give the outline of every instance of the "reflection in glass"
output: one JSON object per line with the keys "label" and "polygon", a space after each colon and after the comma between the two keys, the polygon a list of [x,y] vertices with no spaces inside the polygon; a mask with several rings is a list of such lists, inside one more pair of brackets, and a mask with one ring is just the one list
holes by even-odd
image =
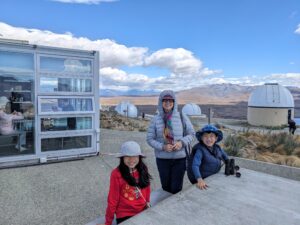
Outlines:
{"label": "reflection in glass", "polygon": [[28,154],[34,154],[34,120],[35,116],[34,109],[34,97],[35,92],[34,85],[34,55],[30,53],[0,51],[0,128],[0,157]]}
{"label": "reflection in glass", "polygon": [[66,117],[64,118],[42,118],[41,121],[41,130],[42,132],[51,131],[56,131],[71,130],[75,130],[92,129],[92,117]]}
{"label": "reflection in glass", "polygon": [[21,72],[25,73],[34,71],[34,59],[33,54],[29,53],[11,52],[4,51],[0,51],[0,71],[11,72],[19,73]]}
{"label": "reflection in glass", "polygon": [[90,135],[86,135],[88,136],[79,136],[67,137],[63,137],[49,138],[41,139],[41,150],[42,152],[49,151],[66,150],[69,149],[74,149],[87,148],[91,147],[91,142],[92,136]]}
{"label": "reflection in glass", "polygon": [[91,98],[44,98],[42,99],[41,100],[41,112],[63,112],[61,111],[68,112],[77,111],[82,112],[93,111],[93,102]]}
{"label": "reflection in glass", "polygon": [[90,98],[44,98],[40,100],[41,110],[41,112],[59,112],[66,111],[64,112],[80,111],[82,112],[93,111],[92,103],[92,99]]}
{"label": "reflection in glass", "polygon": [[[9,156],[25,154],[34,154],[34,120],[26,119],[22,116],[14,117],[14,115],[10,114],[5,114],[2,110],[0,113],[0,152],[0,157],[5,156]],[[11,127],[7,127],[8,123]]]}
{"label": "reflection in glass", "polygon": [[11,113],[15,111],[23,113],[33,108],[34,94],[34,89],[33,74],[32,76],[26,75],[19,75],[5,74],[7,73],[1,74],[1,71],[0,74],[0,96],[9,100],[9,101],[6,106],[8,106],[6,108],[7,112]]}
{"label": "reflection in glass", "polygon": [[40,57],[40,67],[41,71],[48,72],[60,72],[81,73],[87,73],[91,74],[92,72],[92,64],[90,60],[69,59],[64,58],[44,57]]}
{"label": "reflection in glass", "polygon": [[92,92],[92,79],[85,79],[69,78],[65,78],[45,77],[41,77],[40,82],[40,91],[45,93],[58,92]]}

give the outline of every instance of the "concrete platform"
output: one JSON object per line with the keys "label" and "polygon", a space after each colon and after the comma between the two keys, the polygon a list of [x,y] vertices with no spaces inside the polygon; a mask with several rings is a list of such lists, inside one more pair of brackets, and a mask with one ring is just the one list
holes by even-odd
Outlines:
{"label": "concrete platform", "polygon": [[202,190],[198,189],[194,186],[189,187],[181,193],[174,195],[163,201],[157,205],[121,224],[128,225],[192,225],[257,225],[281,225],[285,224],[292,225],[300,225],[300,182],[288,179],[245,169],[241,169],[242,177],[238,178],[231,176],[227,177],[220,173],[208,178],[207,182],[210,187],[206,190]]}
{"label": "concrete platform", "polygon": [[[153,207],[159,203],[160,202],[171,196],[172,196],[172,194],[165,191],[161,189],[158,189],[158,190],[151,192],[151,194],[150,199],[151,199],[150,203],[152,207]],[[105,216],[101,216],[103,217],[99,217],[92,221],[86,224],[87,225],[91,225],[104,224],[105,222]],[[112,224],[112,225],[116,225],[116,220],[114,220]]]}
{"label": "concrete platform", "polygon": [[[105,214],[110,172],[118,163],[118,159],[111,154],[118,152],[121,145],[124,141],[131,140],[137,141],[146,155],[145,161],[153,178],[151,182],[151,189],[156,190],[160,188],[160,183],[153,150],[146,142],[146,132],[138,132],[118,131],[101,129],[101,151],[108,154],[97,157],[86,158],[82,160],[36,166],[0,170],[0,224],[7,225],[83,225]],[[241,166],[242,178],[229,177],[219,174],[207,179],[211,189],[204,192],[192,187],[185,176],[184,185],[184,192],[161,202],[156,206],[130,220],[130,224],[153,224],[166,225],[171,224],[192,225],[203,224],[207,225],[214,224],[236,224],[243,225],[251,224],[253,219],[253,224],[280,224],[284,225],[299,224],[300,197],[300,169],[246,160],[243,164],[240,158],[236,163]],[[262,171],[266,173],[274,172],[275,176],[248,170],[242,168]],[[299,181],[291,180],[282,177],[288,177]],[[278,221],[273,223],[272,217]],[[191,210],[195,213],[191,216]]]}

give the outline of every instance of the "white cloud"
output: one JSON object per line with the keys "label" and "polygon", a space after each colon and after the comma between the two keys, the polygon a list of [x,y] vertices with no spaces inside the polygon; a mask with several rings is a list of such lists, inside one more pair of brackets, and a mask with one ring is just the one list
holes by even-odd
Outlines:
{"label": "white cloud", "polygon": [[[111,87],[120,88],[118,87],[153,89],[163,89],[167,86],[176,90],[185,87],[192,87],[196,83],[195,80],[199,80],[203,78],[221,72],[217,70],[210,70],[207,68],[202,68],[202,62],[193,55],[193,53],[182,48],[176,49],[163,49],[154,53],[149,56],[148,52],[148,48],[140,47],[129,47],[119,44],[112,40],[108,39],[96,40],[94,41],[84,37],[75,37],[69,32],[61,34],[35,29],[30,29],[14,27],[0,22],[0,30],[4,38],[27,40],[32,44],[37,44],[51,46],[89,50],[98,50],[100,53],[100,65],[101,69],[100,73],[103,77],[101,84],[103,88]],[[117,67],[126,66],[132,67],[137,66],[151,67],[155,66],[170,70],[170,74],[166,74],[155,78],[141,74],[128,74]]]}
{"label": "white cloud", "polygon": [[[67,32],[63,34],[59,34],[43,30],[14,27],[4,23],[0,22],[0,37],[5,38],[27,40],[32,44],[88,50],[96,50],[100,52],[100,87],[103,88],[128,90],[129,89],[145,89],[162,90],[167,88],[176,90],[188,89],[206,84],[229,83],[244,85],[253,85],[262,84],[268,82],[277,82],[286,85],[300,86],[300,73],[273,74],[264,76],[252,76],[233,78],[221,76],[222,70],[212,70],[203,66],[202,61],[195,56],[192,52],[182,48],[174,49],[168,48],[159,50],[150,54],[148,48],[142,47],[129,47],[119,44],[114,41],[109,39],[93,40],[83,37],[74,37],[72,33]],[[136,66],[141,67],[159,67],[163,69],[167,69],[171,71],[154,78],[140,73],[128,73],[120,68],[123,66],[132,67]]]}
{"label": "white cloud", "polygon": [[[234,78],[225,78],[222,82],[222,79],[219,79],[220,83],[229,83],[243,85],[251,86],[264,84],[265,83],[278,83],[284,86],[295,86],[299,87],[300,85],[300,73],[283,73],[281,74],[273,74],[262,76],[249,76]],[[209,83],[212,81],[218,81],[213,78],[214,79],[209,79],[203,81]]]}
{"label": "white cloud", "polygon": [[295,29],[295,33],[300,34],[300,24],[298,24],[298,26],[296,30]]}
{"label": "white cloud", "polygon": [[274,82],[282,84],[280,85],[289,86],[293,86],[300,87],[300,73],[285,73],[283,74],[272,74],[268,76],[265,77],[266,80],[270,80],[266,82]]}
{"label": "white cloud", "polygon": [[97,40],[93,41],[87,38],[83,37],[74,37],[69,31],[63,34],[59,34],[44,30],[20,28],[11,26],[7,24],[0,22],[0,32],[4,39],[5,38],[24,40],[28,40],[32,44],[36,44],[59,47],[80,49],[87,50],[96,50],[100,52],[100,67],[106,67],[129,66],[137,66],[143,64],[143,60],[148,49],[141,47],[128,47],[119,44],[112,40],[108,39]]}
{"label": "white cloud", "polygon": [[51,1],[64,3],[68,3],[83,4],[99,4],[103,2],[114,2],[119,0],[51,0]]}
{"label": "white cloud", "polygon": [[203,64],[202,61],[195,57],[192,52],[182,48],[175,49],[167,48],[156,51],[146,58],[144,66],[154,66],[164,68],[168,68],[171,72],[169,75],[156,79],[150,84],[152,89],[164,89],[167,87],[176,90],[191,88],[199,85],[204,78],[208,76],[215,75],[221,72],[220,70],[211,70],[207,68],[203,68]]}
{"label": "white cloud", "polygon": [[192,52],[189,51],[182,48],[175,49],[167,48],[166,49],[162,49],[155,52],[145,59],[145,65],[148,66],[156,66],[164,68],[168,68],[169,70],[175,74],[180,76],[181,75],[188,74],[193,75],[198,74],[201,72],[202,62],[198,59],[193,56]]}
{"label": "white cloud", "polygon": [[262,76],[258,76],[252,75],[254,76],[234,77],[221,77],[205,78],[201,81],[201,85],[220,84],[226,83],[242,85],[243,86],[252,86],[261,85],[267,83],[278,83],[284,86],[294,86],[299,87],[300,85],[300,73],[287,73],[283,74],[274,74]]}
{"label": "white cloud", "polygon": [[122,87],[122,89],[126,88],[128,89],[133,88],[142,87],[149,82],[151,82],[150,78],[142,74],[128,74],[124,71],[119,69],[108,67],[100,69],[101,78],[101,82],[104,88],[113,88],[113,89]]}

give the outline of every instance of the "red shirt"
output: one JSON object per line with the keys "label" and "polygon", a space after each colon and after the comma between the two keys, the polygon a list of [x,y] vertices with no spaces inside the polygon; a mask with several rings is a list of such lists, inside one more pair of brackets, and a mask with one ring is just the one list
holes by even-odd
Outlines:
{"label": "red shirt", "polygon": [[[118,168],[116,168],[111,172],[110,183],[110,187],[108,197],[108,203],[106,211],[106,225],[111,225],[114,218],[114,214],[116,214],[116,218],[120,218],[129,216],[133,216],[139,213],[145,209],[146,204],[145,200],[150,203],[150,185],[145,188],[139,190],[142,192],[143,198],[137,188],[128,184],[122,177],[120,172]],[[136,169],[132,174],[135,179],[139,179],[139,174]]]}

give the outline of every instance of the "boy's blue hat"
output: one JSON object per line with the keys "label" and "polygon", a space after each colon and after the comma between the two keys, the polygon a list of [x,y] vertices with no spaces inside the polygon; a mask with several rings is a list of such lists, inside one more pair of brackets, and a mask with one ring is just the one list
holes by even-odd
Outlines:
{"label": "boy's blue hat", "polygon": [[215,126],[211,125],[205,125],[202,129],[196,132],[196,137],[198,141],[201,141],[202,137],[203,134],[206,133],[213,133],[217,136],[217,140],[216,143],[222,140],[223,139],[223,135],[222,131],[216,128]]}

